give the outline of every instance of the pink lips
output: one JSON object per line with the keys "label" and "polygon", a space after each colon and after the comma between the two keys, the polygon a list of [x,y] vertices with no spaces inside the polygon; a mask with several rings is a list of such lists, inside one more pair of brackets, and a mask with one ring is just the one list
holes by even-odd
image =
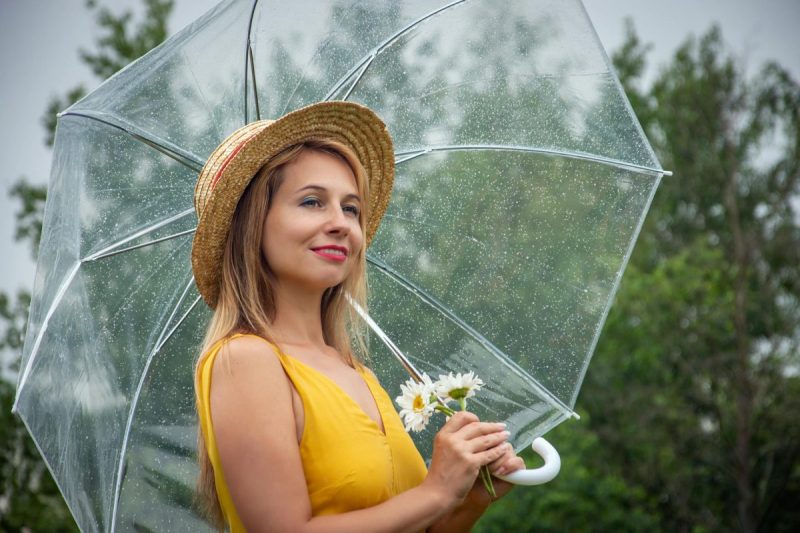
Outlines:
{"label": "pink lips", "polygon": [[347,247],[331,245],[317,248],[312,248],[312,251],[319,256],[332,261],[338,262],[342,262],[346,261],[348,253]]}

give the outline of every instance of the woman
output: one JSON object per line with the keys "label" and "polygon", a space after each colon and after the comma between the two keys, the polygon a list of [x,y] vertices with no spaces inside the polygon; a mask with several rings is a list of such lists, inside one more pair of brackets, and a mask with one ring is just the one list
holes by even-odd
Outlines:
{"label": "woman", "polygon": [[[524,466],[509,446],[503,424],[484,423],[468,412],[454,415],[437,435],[429,471],[404,429],[388,395],[354,353],[350,338],[363,350],[361,333],[347,297],[365,305],[365,251],[387,206],[393,178],[393,149],[386,127],[371,110],[350,102],[326,102],[303,108],[272,122],[256,122],[237,131],[217,148],[201,172],[194,196],[199,220],[192,251],[193,270],[202,297],[215,311],[195,373],[200,422],[200,493],[220,528],[224,521],[232,531],[404,531],[468,530],[488,505],[489,498],[477,476],[480,465],[488,465],[495,474],[509,473]],[[505,494],[511,486],[497,480],[497,496]]]}

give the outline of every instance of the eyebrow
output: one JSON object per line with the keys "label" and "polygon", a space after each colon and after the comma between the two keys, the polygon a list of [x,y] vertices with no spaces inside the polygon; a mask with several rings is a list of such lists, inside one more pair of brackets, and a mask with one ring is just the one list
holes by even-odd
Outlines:
{"label": "eyebrow", "polygon": [[[319,185],[311,184],[303,187],[299,189],[295,192],[298,193],[307,190],[313,190],[318,191],[327,192],[328,189]],[[361,199],[356,193],[350,193],[345,196],[345,199],[350,200],[348,199],[353,199],[361,203]]]}

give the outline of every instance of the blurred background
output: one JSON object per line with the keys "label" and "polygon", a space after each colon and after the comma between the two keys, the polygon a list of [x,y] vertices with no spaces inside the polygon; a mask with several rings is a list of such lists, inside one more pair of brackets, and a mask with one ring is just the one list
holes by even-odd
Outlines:
{"label": "blurred background", "polygon": [[[800,20],[800,3],[795,0],[739,1],[584,1],[640,121],[664,167],[676,173],[662,181],[605,327],[576,407],[583,420],[560,425],[548,437],[562,452],[562,472],[555,481],[542,487],[517,489],[491,509],[476,528],[481,531],[797,531],[800,523],[800,343],[800,48],[795,30]],[[0,389],[0,531],[68,531],[77,530],[36,449],[11,409],[39,239],[56,113],[212,7],[214,0],[1,1],[0,6],[0,151],[4,167],[0,175]]]}

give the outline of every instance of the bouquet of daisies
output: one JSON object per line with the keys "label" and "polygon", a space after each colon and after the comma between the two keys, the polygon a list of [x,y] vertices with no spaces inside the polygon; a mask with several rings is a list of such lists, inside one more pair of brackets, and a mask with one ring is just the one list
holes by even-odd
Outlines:
{"label": "bouquet of daisies", "polygon": [[[453,401],[458,404],[459,410],[466,410],[467,399],[473,397],[478,390],[484,385],[483,381],[472,372],[440,375],[438,380],[433,382],[427,374],[422,374],[421,382],[410,379],[400,387],[402,394],[395,399],[401,409],[400,414],[405,426],[406,431],[420,432],[424,430],[434,413],[438,411],[447,416],[451,416],[456,413],[448,404]],[[487,465],[480,468],[480,474],[484,485],[492,498],[496,497]]]}

